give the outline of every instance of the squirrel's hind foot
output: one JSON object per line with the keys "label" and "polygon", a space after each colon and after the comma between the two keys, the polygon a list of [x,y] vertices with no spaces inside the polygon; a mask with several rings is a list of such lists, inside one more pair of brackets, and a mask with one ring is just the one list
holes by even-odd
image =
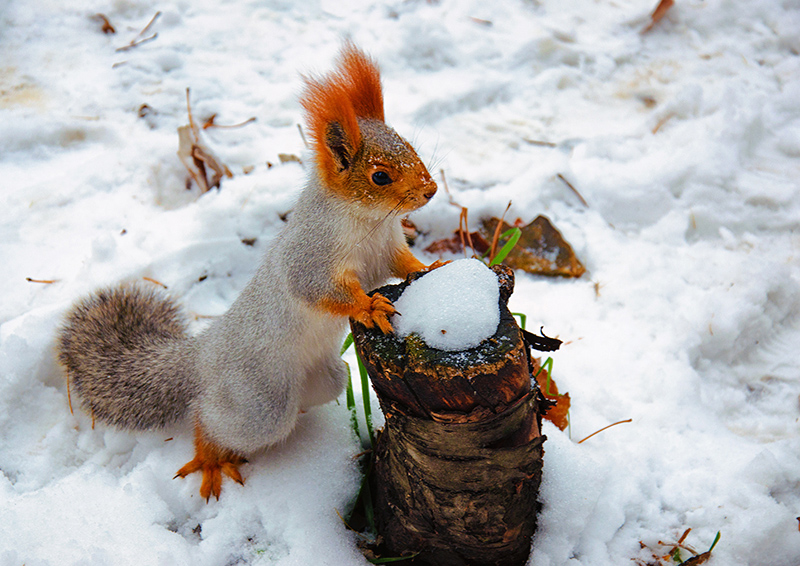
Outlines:
{"label": "squirrel's hind foot", "polygon": [[246,460],[232,451],[218,446],[213,443],[205,436],[199,423],[195,428],[195,457],[176,473],[175,478],[183,477],[202,470],[202,480],[199,494],[208,502],[212,494],[218,501],[221,493],[222,479],[223,474],[240,484],[244,485],[244,480],[237,467],[247,462]]}

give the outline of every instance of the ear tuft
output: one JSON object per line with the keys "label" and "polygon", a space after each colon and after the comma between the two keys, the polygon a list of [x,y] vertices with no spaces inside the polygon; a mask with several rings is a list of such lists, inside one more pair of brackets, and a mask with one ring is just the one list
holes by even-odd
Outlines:
{"label": "ear tuft", "polygon": [[361,144],[361,134],[358,124],[358,117],[384,121],[384,116],[380,74],[375,62],[348,40],[343,46],[338,57],[336,70],[323,77],[304,77],[305,88],[300,100],[306,114],[307,124],[321,172],[325,175],[341,171],[344,163],[348,166],[350,160]]}
{"label": "ear tuft", "polygon": [[341,51],[339,61],[339,73],[345,80],[348,96],[352,102],[357,117],[366,118],[384,121],[384,111],[380,73],[376,63],[351,42],[347,41]]}

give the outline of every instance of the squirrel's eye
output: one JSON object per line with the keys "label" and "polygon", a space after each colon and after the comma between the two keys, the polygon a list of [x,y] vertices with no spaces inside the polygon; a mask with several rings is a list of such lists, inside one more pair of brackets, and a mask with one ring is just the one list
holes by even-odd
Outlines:
{"label": "squirrel's eye", "polygon": [[372,174],[372,180],[376,185],[380,186],[384,186],[389,184],[393,182],[392,178],[384,171],[378,171]]}

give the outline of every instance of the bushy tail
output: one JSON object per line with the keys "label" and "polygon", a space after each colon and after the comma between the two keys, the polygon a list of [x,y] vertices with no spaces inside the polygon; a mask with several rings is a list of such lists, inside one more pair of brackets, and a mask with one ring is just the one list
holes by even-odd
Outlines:
{"label": "bushy tail", "polygon": [[66,369],[71,390],[79,395],[85,408],[101,421],[128,429],[149,429],[162,427],[183,418],[196,389],[195,369],[196,357],[194,341],[188,338],[184,319],[178,306],[155,288],[126,285],[100,291],[82,300],[71,309],[58,337],[59,359]]}

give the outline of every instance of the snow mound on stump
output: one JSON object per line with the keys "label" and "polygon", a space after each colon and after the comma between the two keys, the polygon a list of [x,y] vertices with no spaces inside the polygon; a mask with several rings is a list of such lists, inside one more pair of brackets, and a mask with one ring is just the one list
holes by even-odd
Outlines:
{"label": "snow mound on stump", "polygon": [[428,346],[441,350],[460,351],[475,347],[496,332],[499,322],[499,284],[496,274],[478,259],[465,259],[454,261],[427,274],[411,283],[393,304],[400,315],[392,317],[392,323],[398,336],[402,338],[414,333],[420,336]]}

